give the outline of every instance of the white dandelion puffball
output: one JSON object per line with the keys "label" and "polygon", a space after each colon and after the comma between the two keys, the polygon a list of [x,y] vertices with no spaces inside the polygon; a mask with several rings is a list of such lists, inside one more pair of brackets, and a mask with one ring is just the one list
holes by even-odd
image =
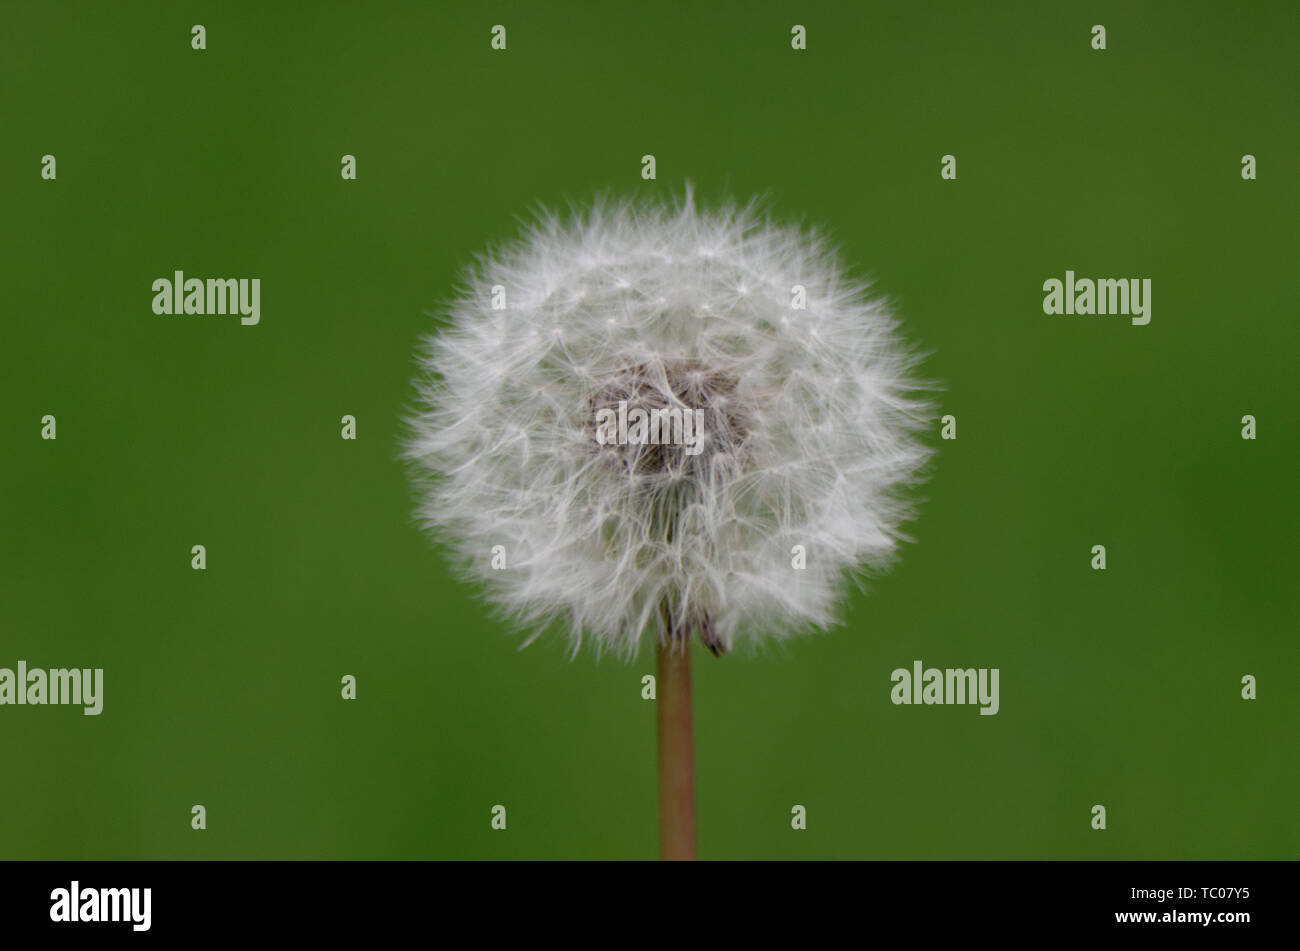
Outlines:
{"label": "white dandelion puffball", "polygon": [[930,456],[918,436],[929,409],[912,374],[917,359],[896,337],[896,322],[883,302],[866,297],[867,284],[846,280],[824,240],[799,229],[771,224],[750,207],[700,211],[689,192],[678,204],[601,201],[566,220],[544,212],[518,241],[478,259],[424,355],[419,404],[406,448],[422,487],[421,520],[459,554],[465,571],[507,615],[539,632],[557,620],[569,628],[575,653],[585,637],[630,658],[645,638],[687,640],[695,631],[716,654],[742,644],[828,627],[846,580],[885,566],[903,537],[899,526],[912,513],[902,493]]}

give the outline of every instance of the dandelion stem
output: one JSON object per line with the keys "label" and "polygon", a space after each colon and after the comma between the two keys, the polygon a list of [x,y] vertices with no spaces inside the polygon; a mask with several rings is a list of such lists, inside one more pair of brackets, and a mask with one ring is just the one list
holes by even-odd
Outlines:
{"label": "dandelion stem", "polygon": [[656,698],[658,741],[658,775],[660,856],[662,860],[694,860],[696,856],[696,838],[694,808],[693,749],[689,642],[673,636],[671,628],[657,647],[657,681]]}

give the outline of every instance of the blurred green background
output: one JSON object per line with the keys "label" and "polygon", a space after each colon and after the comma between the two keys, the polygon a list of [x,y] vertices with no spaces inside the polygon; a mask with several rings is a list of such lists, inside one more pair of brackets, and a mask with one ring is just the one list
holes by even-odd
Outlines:
{"label": "blurred green background", "polygon": [[[642,858],[656,855],[654,708],[639,695],[652,655],[627,666],[544,640],[522,652],[412,521],[413,491],[397,453],[420,341],[472,253],[513,236],[528,209],[612,193],[677,195],[688,178],[704,203],[764,193],[775,216],[828,228],[848,261],[894,301],[958,425],[958,440],[942,443],[899,566],[846,606],[844,627],[754,656],[695,656],[699,844],[702,858],[1298,858],[1297,446],[1297,5],[960,3],[501,4],[5,3],[0,49],[5,286],[0,366],[0,665],[105,667],[105,712],[97,719],[71,707],[0,707],[0,858]],[[151,282],[174,272],[262,278],[262,323],[153,315]],[[1041,284],[1070,268],[1085,277],[1151,277],[1153,322],[1044,316]],[[892,706],[890,672],[913,662],[1001,668],[1001,708]],[[1091,545],[1107,545],[1108,570],[1089,570]],[[1240,179],[1242,154],[1258,156],[1258,181]],[[657,156],[658,181],[640,180],[642,154]],[[358,181],[340,179],[341,155],[357,156]],[[357,416],[358,441],[340,439],[341,415]],[[808,830],[790,830],[791,805],[807,806]],[[943,154],[957,156],[958,181],[939,179]],[[789,48],[794,23],[808,27],[808,51]],[[193,544],[207,546],[208,570],[190,570]],[[342,675],[358,677],[358,700],[340,699]],[[1242,675],[1258,677],[1258,700],[1240,699]],[[508,27],[506,52],[488,48],[496,23]],[[40,439],[42,415],[57,416],[57,441]],[[1258,440],[1239,438],[1245,413],[1258,417]],[[207,831],[189,828],[194,803],[207,807]],[[508,830],[489,828],[496,803],[508,807]],[[1108,830],[1089,828],[1096,803],[1108,807]],[[45,153],[57,156],[57,181],[39,177]],[[190,49],[194,23],[207,27],[207,50]],[[1095,23],[1107,26],[1107,51],[1090,48]]]}

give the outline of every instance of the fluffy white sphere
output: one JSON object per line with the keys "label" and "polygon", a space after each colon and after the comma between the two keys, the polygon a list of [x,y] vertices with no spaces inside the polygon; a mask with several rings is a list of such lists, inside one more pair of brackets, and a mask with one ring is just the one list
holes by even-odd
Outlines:
{"label": "fluffy white sphere", "polygon": [[[700,637],[715,651],[828,626],[846,578],[888,563],[910,511],[901,489],[914,480],[930,453],[917,436],[929,415],[912,372],[916,358],[901,345],[889,309],[843,276],[831,250],[814,234],[770,223],[750,208],[700,211],[689,193],[679,205],[603,202],[566,220],[546,213],[517,242],[479,259],[447,313],[448,326],[430,339],[407,452],[422,478],[421,519],[460,555],[467,574],[484,585],[491,600],[538,633],[557,619],[569,629],[575,652],[586,636],[628,658],[644,639]],[[659,412],[659,438],[622,420]],[[694,445],[679,420],[699,423]]]}

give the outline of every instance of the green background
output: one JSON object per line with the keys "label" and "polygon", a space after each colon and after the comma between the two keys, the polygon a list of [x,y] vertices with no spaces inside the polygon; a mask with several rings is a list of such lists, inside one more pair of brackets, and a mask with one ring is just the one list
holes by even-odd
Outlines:
{"label": "green background", "polygon": [[[105,667],[105,713],[94,719],[71,707],[0,707],[0,856],[15,858],[344,858],[653,857],[656,851],[654,708],[639,693],[654,660],[569,659],[558,637],[522,650],[415,526],[411,483],[398,457],[419,342],[474,251],[512,237],[529,209],[610,193],[678,195],[688,178],[705,204],[763,193],[774,216],[828,228],[849,262],[896,303],[960,437],[942,443],[898,567],[847,603],[843,627],[751,656],[695,656],[699,853],[706,858],[1297,858],[1297,452],[1297,5],[1209,4],[467,4],[5,3],[0,38],[4,294],[0,372],[0,665]],[[262,323],[153,315],[151,282],[173,273],[262,278]],[[919,658],[928,665],[1001,668],[1001,712],[891,705],[890,672]],[[1044,316],[1042,282],[1070,268],[1082,276],[1152,278],[1152,322]],[[790,50],[791,24],[808,26],[808,51]],[[489,50],[494,23],[508,26],[508,51]],[[958,181],[939,179],[942,154],[957,156]],[[1259,180],[1241,180],[1242,154],[1258,156]],[[358,181],[340,179],[342,154],[357,155]],[[642,154],[657,156],[658,181],[640,180]],[[1107,545],[1108,570],[1089,569],[1092,545]],[[341,415],[357,416],[358,441],[340,439]],[[791,805],[807,806],[808,830],[791,831]],[[340,699],[341,675],[358,677],[358,700]],[[1108,50],[1090,49],[1092,24],[1108,27]],[[207,26],[207,50],[190,49],[191,24]],[[207,807],[208,830],[190,830],[192,804]],[[1258,677],[1259,699],[1240,699],[1242,675]],[[193,544],[207,546],[208,570],[190,570]],[[57,156],[57,181],[39,178],[44,153]],[[1095,803],[1109,809],[1107,831],[1089,828]],[[1239,438],[1245,413],[1258,417],[1258,440]],[[495,803],[508,807],[508,830],[489,828]],[[57,441],[39,438],[44,414],[57,416]]]}

